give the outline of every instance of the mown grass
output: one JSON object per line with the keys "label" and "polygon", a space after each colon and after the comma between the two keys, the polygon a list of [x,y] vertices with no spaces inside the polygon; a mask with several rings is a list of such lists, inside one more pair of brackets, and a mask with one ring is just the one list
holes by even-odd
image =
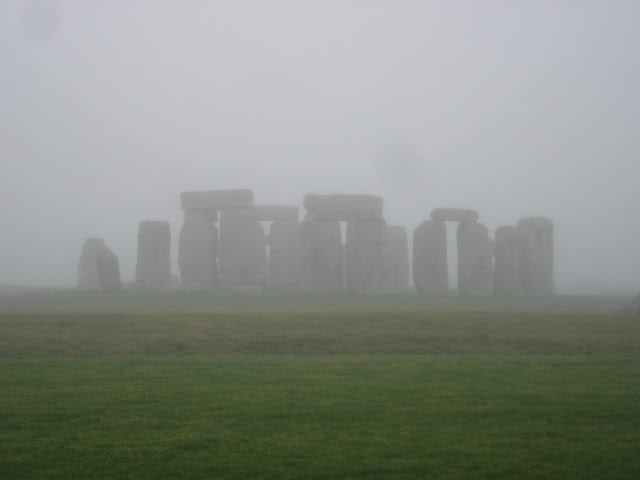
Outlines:
{"label": "mown grass", "polygon": [[374,478],[387,479],[432,478],[558,478],[631,479],[640,477],[640,392],[638,359],[518,356],[263,356],[161,357],[3,360],[1,373],[0,422],[0,478]]}
{"label": "mown grass", "polygon": [[275,309],[259,313],[44,313],[0,314],[0,478],[191,478],[256,479],[289,478],[384,479],[551,478],[640,479],[640,318],[613,314],[487,311],[303,311],[285,312]]}

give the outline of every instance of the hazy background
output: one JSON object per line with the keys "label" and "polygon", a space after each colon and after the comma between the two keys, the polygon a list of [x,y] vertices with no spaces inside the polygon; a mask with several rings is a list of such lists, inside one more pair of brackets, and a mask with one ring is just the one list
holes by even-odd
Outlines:
{"label": "hazy background", "polygon": [[77,282],[77,264],[84,238],[99,235],[119,257],[123,280],[134,278],[139,220],[169,219],[172,230],[172,260],[177,274],[177,241],[182,219],[178,193],[182,190],[252,188],[258,203],[301,204],[304,193],[370,193],[384,196],[386,222],[406,226],[410,235],[435,206],[475,208],[491,232],[524,216],[547,216],[556,222],[556,281],[560,292],[640,292],[640,1],[409,2],[337,1],[298,2],[254,1],[0,1],[0,283],[72,286]]}

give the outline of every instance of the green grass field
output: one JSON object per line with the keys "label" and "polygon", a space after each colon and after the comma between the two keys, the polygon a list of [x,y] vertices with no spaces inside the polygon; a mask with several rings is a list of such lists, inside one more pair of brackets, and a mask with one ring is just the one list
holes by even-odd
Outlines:
{"label": "green grass field", "polygon": [[168,308],[177,298],[157,296],[125,297],[117,306],[98,296],[54,295],[41,297],[25,296],[0,305],[0,386],[0,478],[309,478],[324,479],[513,478],[640,479],[640,318],[609,314],[620,299],[558,297],[545,304],[537,300],[498,302],[494,299],[409,299],[402,308],[396,299],[324,299],[288,304],[281,299],[223,299],[218,302],[199,296],[185,298],[182,307]]}

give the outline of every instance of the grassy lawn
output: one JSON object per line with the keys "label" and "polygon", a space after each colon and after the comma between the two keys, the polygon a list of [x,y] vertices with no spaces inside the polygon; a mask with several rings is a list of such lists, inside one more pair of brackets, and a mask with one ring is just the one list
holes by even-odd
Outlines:
{"label": "grassy lawn", "polygon": [[430,308],[375,311],[383,300],[348,299],[340,308],[321,310],[322,302],[294,305],[288,313],[276,300],[267,300],[260,314],[258,304],[235,308],[230,302],[206,314],[199,298],[181,312],[135,313],[159,309],[164,297],[133,298],[116,313],[82,314],[95,300],[79,305],[72,297],[50,297],[60,301],[58,313],[39,313],[42,303],[16,314],[0,305],[0,310],[0,375],[0,479],[39,478],[312,478],[321,479],[524,478],[640,479],[640,318],[609,314],[608,300],[556,298],[555,308],[525,302],[502,308],[470,309],[476,303],[461,299],[440,311]]}
{"label": "grassy lawn", "polygon": [[0,411],[0,478],[492,478],[640,478],[640,362],[634,358],[621,359],[554,356],[460,356],[336,355],[314,356],[259,356],[64,358],[2,361]]}

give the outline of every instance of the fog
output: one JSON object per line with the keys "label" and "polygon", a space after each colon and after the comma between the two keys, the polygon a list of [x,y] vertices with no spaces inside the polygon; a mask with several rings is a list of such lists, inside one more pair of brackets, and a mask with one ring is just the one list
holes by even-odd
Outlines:
{"label": "fog", "polygon": [[640,1],[418,2],[329,1],[319,2],[197,1],[2,1],[0,9],[0,284],[75,285],[81,247],[86,236],[100,236],[119,257],[123,280],[134,278],[139,220],[155,219],[171,221],[173,270],[177,273],[177,240],[182,222],[180,190],[251,188],[257,204],[301,204],[304,193],[368,193],[384,196],[386,222],[405,225],[410,235],[435,207],[475,208],[491,232],[524,216],[546,216],[555,222],[555,277],[559,293],[627,293],[640,291]]}

